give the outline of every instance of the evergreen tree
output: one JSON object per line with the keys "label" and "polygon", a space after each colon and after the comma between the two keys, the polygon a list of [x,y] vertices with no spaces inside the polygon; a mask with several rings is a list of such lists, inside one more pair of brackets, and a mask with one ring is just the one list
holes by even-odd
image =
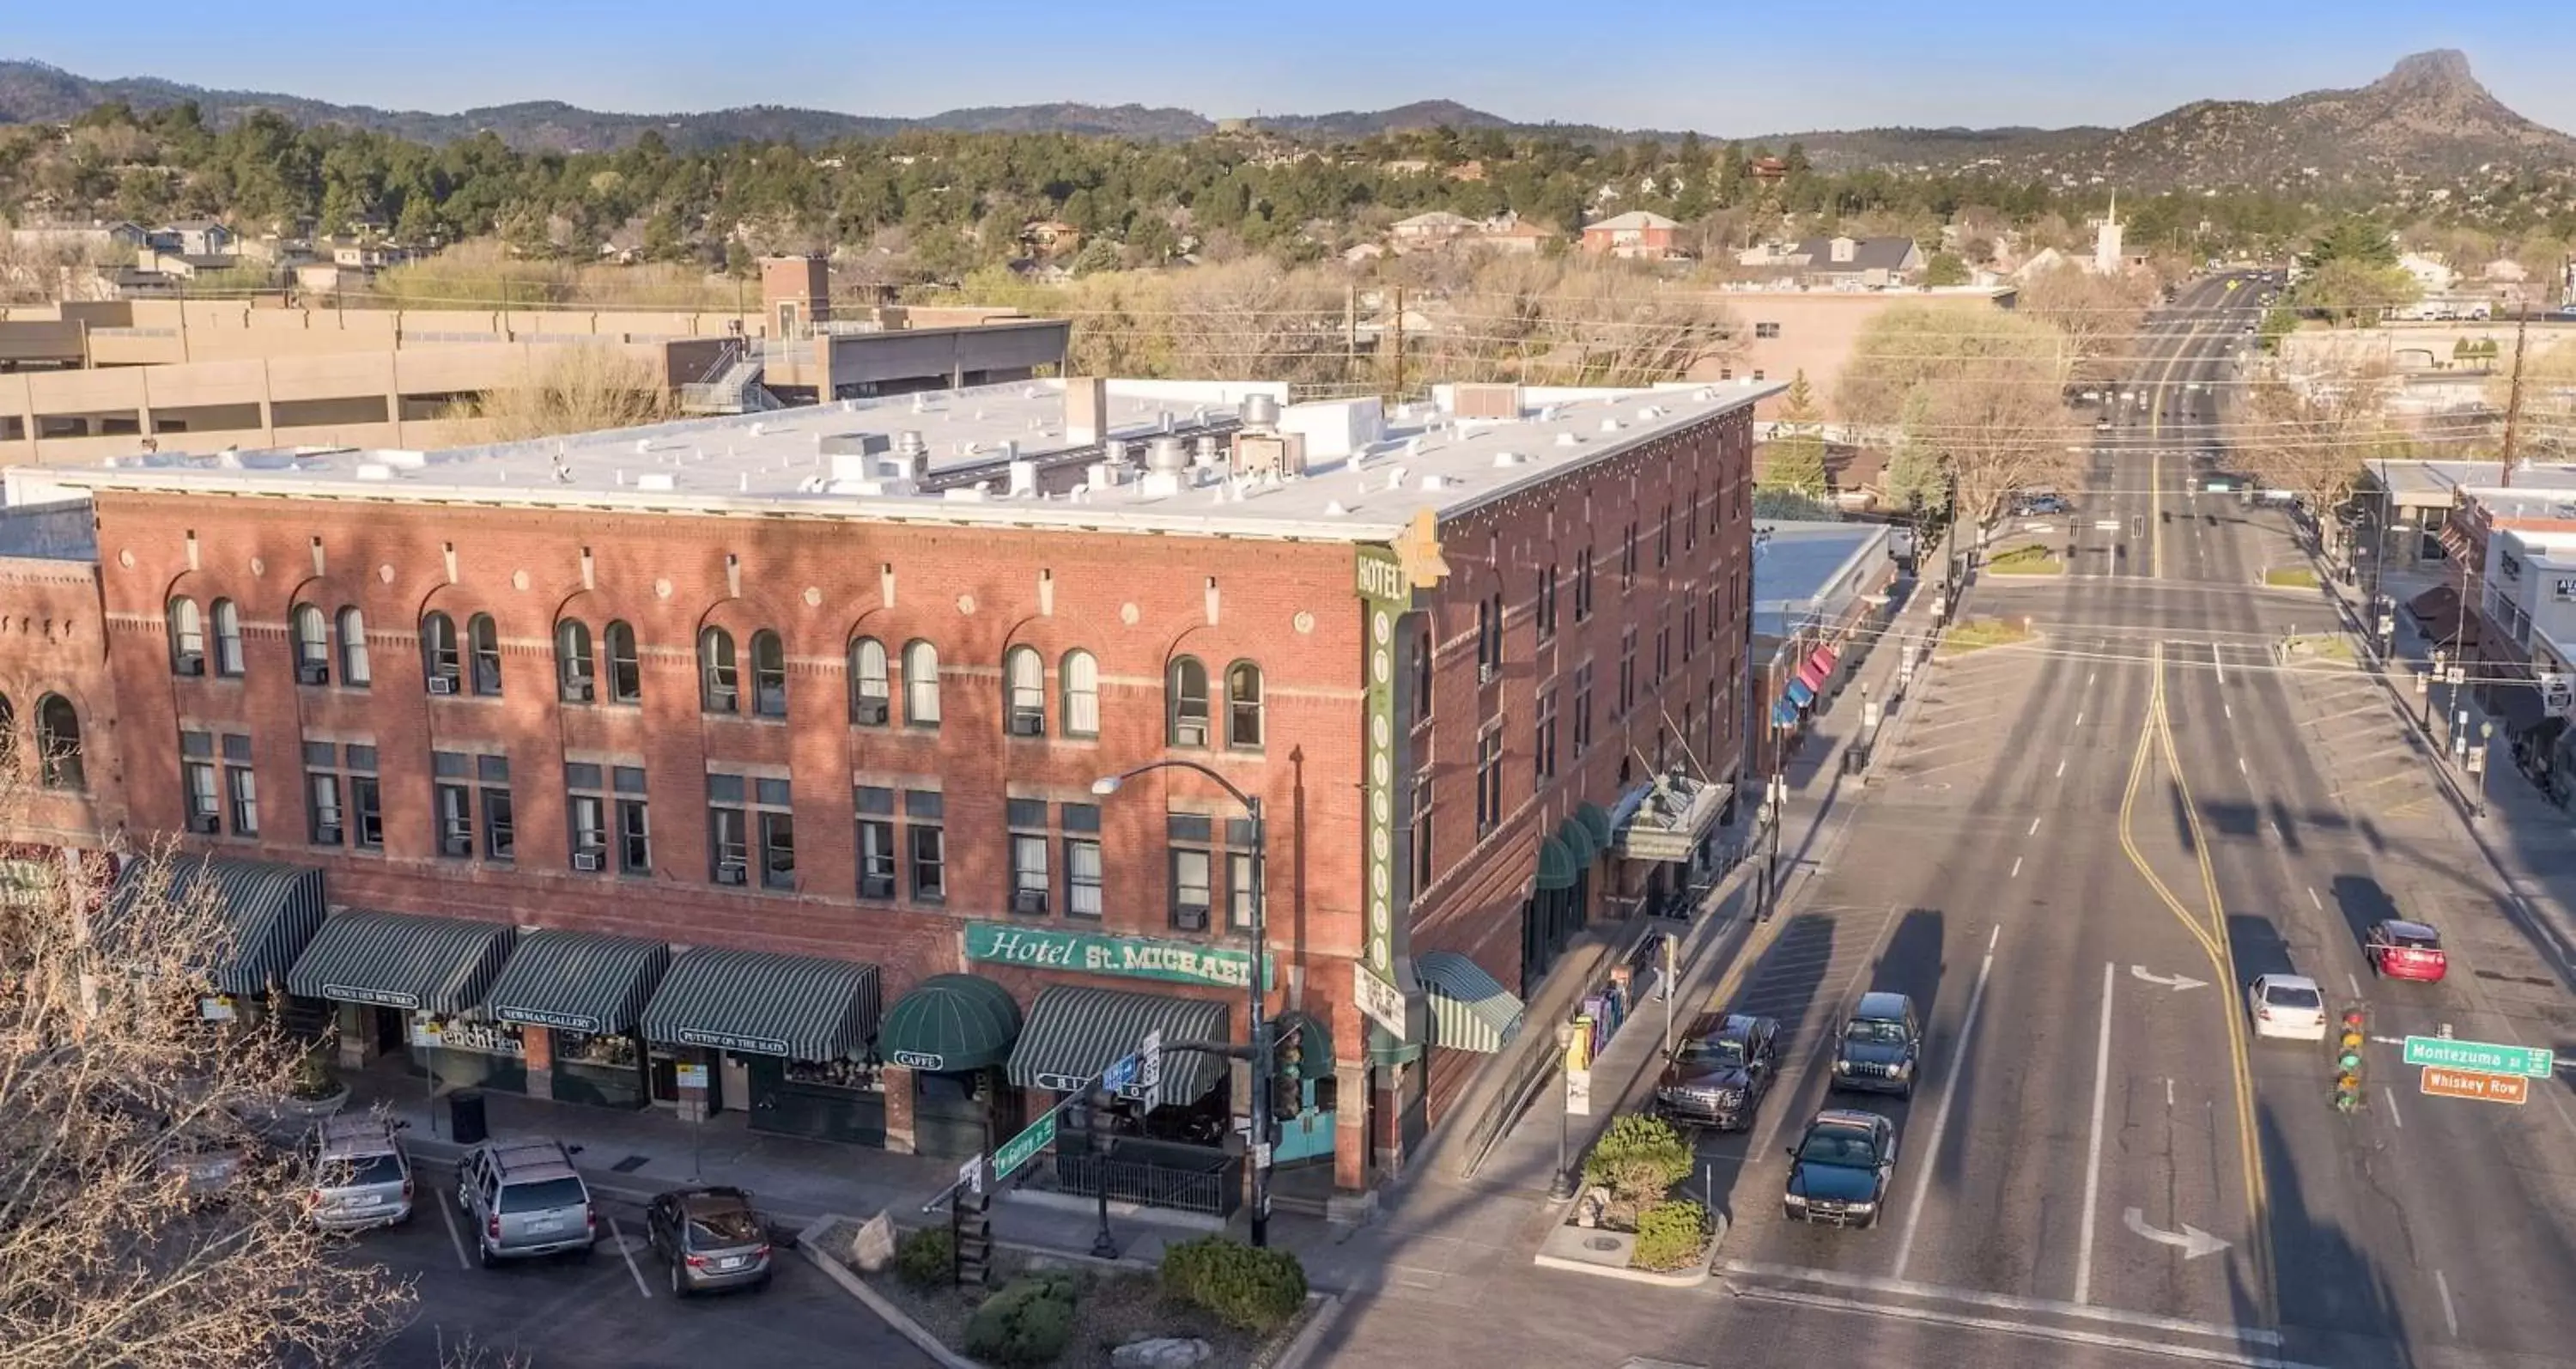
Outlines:
{"label": "evergreen tree", "polygon": [[1830,491],[1821,416],[1805,374],[1801,369],[1794,377],[1779,413],[1777,435],[1766,445],[1764,466],[1756,484],[1758,489],[1790,492],[1821,501]]}

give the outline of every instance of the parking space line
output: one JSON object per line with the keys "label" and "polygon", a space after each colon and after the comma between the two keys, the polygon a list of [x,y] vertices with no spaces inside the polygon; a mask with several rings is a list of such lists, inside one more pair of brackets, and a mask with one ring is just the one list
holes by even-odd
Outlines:
{"label": "parking space line", "polygon": [[470,1270],[473,1266],[465,1248],[461,1232],[457,1223],[453,1204],[433,1197],[432,1201],[440,1210],[461,1269]]}
{"label": "parking space line", "polygon": [[1961,1025],[1944,1079],[1941,1099],[1936,1109],[1933,1128],[1917,1172],[1892,1277],[1903,1279],[1930,1186],[1928,1170],[1936,1165],[1952,1104],[1958,1094],[1961,1070],[1992,969],[2001,926],[1993,928]]}
{"label": "parking space line", "polygon": [[608,1218],[612,1234],[619,1247],[620,1253],[640,1293],[649,1301],[653,1294],[634,1258],[630,1244],[624,1237],[616,1219],[613,1215]]}
{"label": "parking space line", "polygon": [[[2101,1174],[2102,1134],[2105,1117],[2115,975],[2115,963],[2106,962],[2103,981],[2104,991],[2097,1047],[2095,1087],[2093,1093],[2083,1204],[2081,1210],[2073,1302],[2079,1305],[2089,1303],[2091,1271],[2096,1228],[2096,1213]],[[2168,1103],[2171,1103],[2171,1082],[2168,1078]]]}

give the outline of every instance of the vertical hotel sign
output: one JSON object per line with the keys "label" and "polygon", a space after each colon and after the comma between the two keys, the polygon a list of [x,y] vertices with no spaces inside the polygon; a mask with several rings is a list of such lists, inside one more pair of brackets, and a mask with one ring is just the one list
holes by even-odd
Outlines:
{"label": "vertical hotel sign", "polygon": [[1394,968],[1396,766],[1397,760],[1395,635],[1398,619],[1411,603],[1411,583],[1406,566],[1394,550],[1372,546],[1357,547],[1357,589],[1364,617],[1364,861],[1365,942],[1355,972],[1355,995],[1363,1012],[1400,1041],[1407,1036],[1404,1003]]}

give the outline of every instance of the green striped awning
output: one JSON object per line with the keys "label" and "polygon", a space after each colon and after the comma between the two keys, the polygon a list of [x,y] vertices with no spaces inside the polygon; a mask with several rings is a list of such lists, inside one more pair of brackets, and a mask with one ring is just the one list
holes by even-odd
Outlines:
{"label": "green striped awning", "polygon": [[1571,889],[1578,881],[1582,869],[1573,854],[1554,836],[1541,841],[1534,887],[1541,891],[1553,892]]}
{"label": "green striped awning", "polygon": [[1555,837],[1572,859],[1578,875],[1598,858],[1602,848],[1594,842],[1590,832],[1579,819],[1570,816],[1561,823]]}
{"label": "green striped awning", "polygon": [[1471,959],[1455,952],[1431,951],[1415,955],[1414,969],[1426,992],[1431,1018],[1431,1045],[1489,1054],[1497,1052],[1515,1036],[1521,1024],[1524,1005]]}
{"label": "green striped awning", "polygon": [[230,944],[202,968],[217,993],[242,996],[260,995],[284,983],[291,966],[326,919],[323,873],[317,868],[280,863],[172,857],[126,863],[91,932],[111,952],[125,937],[148,940],[166,929],[154,925],[156,909],[193,914],[200,899],[209,900]]}
{"label": "green striped awning", "polygon": [[286,977],[287,990],[298,996],[442,1014],[460,1013],[479,1005],[508,957],[517,933],[512,925],[478,920],[376,911],[351,911],[328,917]]}
{"label": "green striped awning", "polygon": [[679,953],[642,1015],[641,1028],[647,1040],[657,1044],[702,1047],[810,1061],[835,1060],[848,1055],[875,1033],[879,1011],[879,975],[875,965],[817,957],[702,947]]}
{"label": "green striped awning", "polygon": [[1595,855],[1611,850],[1614,827],[1608,812],[1596,803],[1585,801],[1578,805],[1573,815],[1589,836]]}
{"label": "green striped awning", "polygon": [[963,973],[930,976],[914,987],[887,1012],[878,1032],[878,1053],[891,1064],[933,1072],[961,1072],[1005,1063],[1020,1032],[1022,1014],[1006,988],[983,976]]}
{"label": "green striped awning", "polygon": [[487,1010],[496,1019],[590,1034],[624,1034],[632,1031],[672,957],[663,942],[577,931],[539,929],[523,936],[486,997]]}
{"label": "green striped awning", "polygon": [[[1222,1002],[1060,984],[1041,991],[1008,1061],[1008,1079],[1014,1086],[1066,1093],[1078,1090],[1108,1066],[1136,1051],[1147,1033],[1160,1029],[1166,1042],[1230,1040],[1229,1006]],[[1228,1061],[1224,1056],[1198,1051],[1168,1051],[1163,1058],[1161,1081],[1152,1098],[1152,1106],[1185,1105],[1198,1101],[1224,1077]]]}

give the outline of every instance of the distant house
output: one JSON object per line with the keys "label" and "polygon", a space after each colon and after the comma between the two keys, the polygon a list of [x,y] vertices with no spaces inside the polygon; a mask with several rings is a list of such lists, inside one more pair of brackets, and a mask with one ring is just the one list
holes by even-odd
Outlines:
{"label": "distant house", "polygon": [[1391,228],[1391,246],[1398,254],[1442,247],[1479,228],[1477,221],[1446,211],[1431,211],[1396,222]]}
{"label": "distant house", "polygon": [[152,245],[181,255],[202,257],[234,254],[236,235],[222,223],[209,219],[188,219],[167,224],[151,233]]}
{"label": "distant house", "polygon": [[1914,239],[1901,237],[1859,238],[1837,236],[1806,239],[1796,246],[1792,263],[1802,274],[1824,283],[1878,286],[1900,283],[1923,268],[1926,259]]}
{"label": "distant house", "polygon": [[157,273],[178,281],[191,280],[204,275],[259,265],[234,254],[194,254],[148,248],[137,250],[135,264],[137,270]]}
{"label": "distant house", "polygon": [[1077,227],[1061,220],[1030,221],[1022,229],[1019,240],[1030,251],[1044,255],[1053,255],[1072,252],[1080,246],[1082,235]]}
{"label": "distant house", "polygon": [[1554,235],[1534,225],[1516,221],[1486,227],[1476,236],[1475,243],[1506,254],[1531,255],[1537,254]]}
{"label": "distant house", "polygon": [[2429,253],[2401,253],[2396,264],[2410,275],[2425,295],[2443,294],[2452,289],[2457,280],[2457,272],[2438,256]]}
{"label": "distant house", "polygon": [[1586,226],[1582,229],[1581,244],[1585,252],[1660,261],[1678,254],[1677,236],[1680,226],[1676,221],[1648,211],[1630,211]]}

